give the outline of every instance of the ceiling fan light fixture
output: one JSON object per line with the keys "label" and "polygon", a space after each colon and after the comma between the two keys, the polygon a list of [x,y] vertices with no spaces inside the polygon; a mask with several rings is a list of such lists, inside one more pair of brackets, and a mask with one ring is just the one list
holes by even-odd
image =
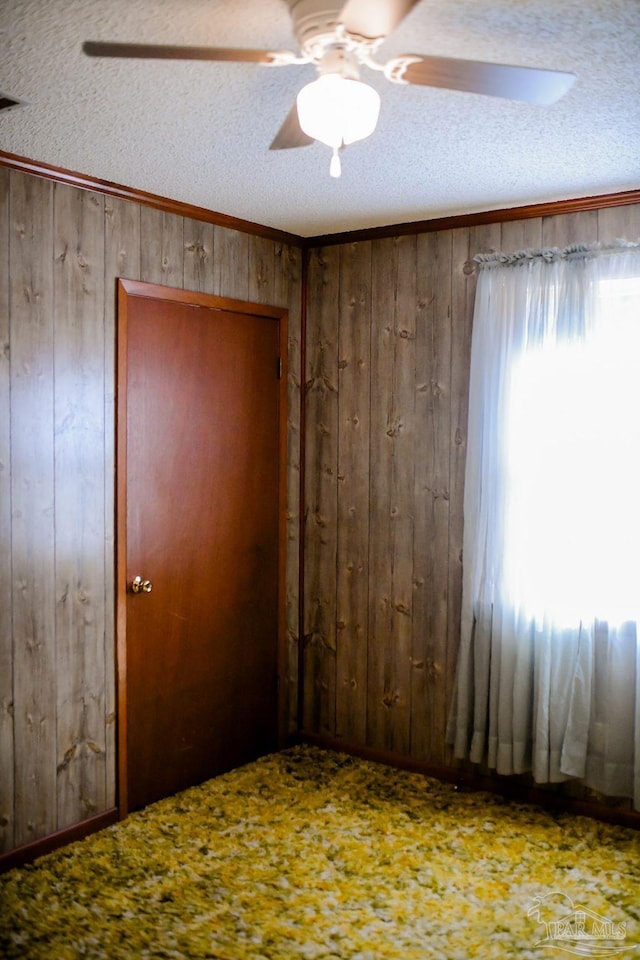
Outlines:
{"label": "ceiling fan light fixture", "polygon": [[[574,75],[558,71],[429,55],[401,54],[384,63],[375,58],[382,43],[420,1],[412,0],[289,0],[291,18],[301,55],[286,51],[224,47],[203,47],[95,41],[85,41],[81,47],[87,56],[143,59],[192,60],[250,63],[276,67],[315,63],[320,77],[302,89],[270,145],[273,151],[306,146],[317,140],[332,148],[331,177],[340,177],[340,151],[343,146],[368,137],[376,127],[380,106],[380,97],[375,89],[360,81],[360,67],[381,72],[385,79],[395,83],[447,89],[517,100],[534,104],[552,104],[564,94],[575,80]],[[2,103],[0,93],[0,108],[12,105],[12,101]]]}
{"label": "ceiling fan light fixture", "polygon": [[307,85],[298,93],[297,100],[298,119],[301,128],[307,135],[333,148],[335,157],[338,149],[343,146],[366,138],[375,131],[380,109],[380,96],[372,87],[358,80],[342,76],[337,73],[327,73]]}

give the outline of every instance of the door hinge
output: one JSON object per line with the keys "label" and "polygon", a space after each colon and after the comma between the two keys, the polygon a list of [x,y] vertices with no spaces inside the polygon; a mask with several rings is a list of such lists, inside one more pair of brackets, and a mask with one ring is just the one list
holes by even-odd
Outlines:
{"label": "door hinge", "polygon": [[278,379],[282,379],[283,373],[283,362],[281,357],[279,357],[278,360]]}

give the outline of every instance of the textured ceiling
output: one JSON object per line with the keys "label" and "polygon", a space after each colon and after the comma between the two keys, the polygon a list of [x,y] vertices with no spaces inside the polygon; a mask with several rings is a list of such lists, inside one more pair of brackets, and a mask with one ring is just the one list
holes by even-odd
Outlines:
{"label": "textured ceiling", "polygon": [[80,50],[83,39],[296,49],[286,0],[0,0],[0,90],[27,105],[0,113],[0,150],[305,236],[635,189],[640,185],[640,1],[631,0],[422,0],[380,50],[380,61],[401,53],[424,53],[550,68],[576,73],[577,81],[561,102],[545,107],[431,88],[392,85],[375,72],[362,77],[380,90],[383,103],[377,131],[367,140],[344,150],[342,179],[333,181],[328,175],[329,149],[317,143],[297,150],[269,151],[268,147],[302,85],[316,76],[312,65],[271,68],[248,64],[159,61],[92,60]]}

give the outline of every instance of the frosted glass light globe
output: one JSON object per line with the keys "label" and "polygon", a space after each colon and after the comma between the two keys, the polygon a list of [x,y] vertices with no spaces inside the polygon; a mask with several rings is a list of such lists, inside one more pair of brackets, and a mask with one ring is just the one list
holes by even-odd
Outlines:
{"label": "frosted glass light globe", "polygon": [[358,80],[347,78],[335,73],[328,73],[302,88],[297,97],[298,118],[302,130],[309,136],[335,149],[368,137],[376,127],[380,106],[380,95],[370,86]]}

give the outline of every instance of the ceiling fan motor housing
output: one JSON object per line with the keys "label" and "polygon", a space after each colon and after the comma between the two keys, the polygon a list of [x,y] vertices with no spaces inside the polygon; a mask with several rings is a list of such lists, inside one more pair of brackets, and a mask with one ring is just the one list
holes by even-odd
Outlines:
{"label": "ceiling fan motor housing", "polygon": [[331,0],[289,0],[294,32],[302,53],[315,63],[319,63],[330,49],[340,46],[347,50],[352,50],[366,42],[365,38],[353,36],[345,31],[340,18],[344,5],[344,0],[336,2]]}

